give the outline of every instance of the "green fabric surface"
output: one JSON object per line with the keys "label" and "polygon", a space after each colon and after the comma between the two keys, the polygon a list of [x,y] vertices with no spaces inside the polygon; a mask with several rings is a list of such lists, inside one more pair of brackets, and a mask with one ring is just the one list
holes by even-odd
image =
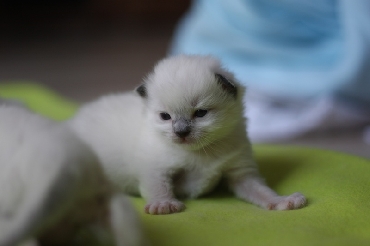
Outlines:
{"label": "green fabric surface", "polygon": [[25,82],[19,82],[15,83],[0,83],[0,97],[7,98],[12,98],[20,100],[33,110],[38,112],[46,116],[56,120],[62,120],[67,118],[73,115],[77,108],[77,103],[71,101],[66,99],[54,92],[42,86],[37,84],[33,84]]}
{"label": "green fabric surface", "polygon": [[[298,191],[306,195],[308,199],[308,206],[302,209],[291,211],[267,211],[234,198],[232,194],[225,191],[217,191],[205,197],[194,200],[184,201],[187,207],[185,211],[181,213],[168,215],[148,215],[143,213],[144,201],[140,198],[132,198],[133,202],[141,214],[147,234],[153,245],[161,246],[240,245],[339,245],[370,245],[370,160],[334,152],[300,147],[282,146],[271,146],[255,146],[255,155],[260,167],[261,172],[266,179],[268,184],[279,193],[285,195]],[[27,84],[5,85],[0,85],[0,96],[20,99],[37,111],[49,117],[60,120],[69,117],[76,110],[77,105],[40,86]]]}

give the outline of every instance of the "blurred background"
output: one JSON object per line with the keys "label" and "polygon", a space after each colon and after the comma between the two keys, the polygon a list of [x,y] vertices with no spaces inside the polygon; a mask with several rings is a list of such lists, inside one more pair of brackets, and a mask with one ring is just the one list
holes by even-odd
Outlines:
{"label": "blurred background", "polygon": [[38,82],[56,90],[63,95],[81,102],[91,100],[98,96],[109,92],[133,89],[150,70],[156,61],[164,57],[175,25],[180,15],[185,11],[189,4],[189,0],[178,0],[175,5],[172,1],[166,0],[151,1],[147,0],[31,0],[0,0],[0,7],[0,78],[0,82],[23,80]]}
{"label": "blurred background", "polygon": [[[0,83],[7,83],[30,82],[42,84],[68,98],[81,103],[92,100],[97,97],[104,94],[132,89],[136,87],[157,61],[167,55],[176,26],[179,20],[189,8],[191,0],[159,0],[155,1],[145,0],[11,0],[0,0]],[[275,144],[291,144],[336,150],[364,157],[370,158],[370,146],[364,142],[362,129],[351,129],[340,131],[329,131],[306,134],[295,139],[279,141]]]}

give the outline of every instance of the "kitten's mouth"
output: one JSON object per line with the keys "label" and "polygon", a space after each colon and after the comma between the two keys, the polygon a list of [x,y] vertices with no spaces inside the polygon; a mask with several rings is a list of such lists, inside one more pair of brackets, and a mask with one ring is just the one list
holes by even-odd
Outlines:
{"label": "kitten's mouth", "polygon": [[179,144],[190,144],[193,142],[188,138],[177,138],[173,140],[175,141],[175,142]]}

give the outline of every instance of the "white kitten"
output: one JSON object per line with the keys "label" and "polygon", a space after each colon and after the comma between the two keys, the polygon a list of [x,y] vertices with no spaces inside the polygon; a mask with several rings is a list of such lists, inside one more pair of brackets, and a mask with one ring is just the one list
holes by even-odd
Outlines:
{"label": "white kitten", "polygon": [[144,211],[151,214],[165,214],[182,211],[185,205],[175,196],[197,197],[211,191],[222,177],[227,179],[230,188],[238,197],[267,209],[283,210],[300,208],[306,204],[306,198],[298,192],[288,196],[279,196],[266,185],[260,176],[252,155],[251,147],[247,137],[245,120],[243,116],[243,103],[244,89],[236,81],[232,74],[221,68],[219,61],[211,57],[181,55],[160,61],[142,85],[135,92],[106,96],[82,107],[70,124],[77,133],[97,154],[110,179],[125,192],[142,195],[148,201]]}
{"label": "white kitten", "polygon": [[19,104],[1,99],[0,104],[0,246],[7,246],[17,245],[27,239],[34,238],[43,245],[75,245],[75,235],[81,229],[94,230],[100,233],[96,237],[97,243],[103,244],[116,241],[117,245],[144,245],[137,218],[127,199],[122,195],[114,194],[111,186],[105,177],[103,171],[89,148],[78,139],[64,123],[57,123],[30,112]]}

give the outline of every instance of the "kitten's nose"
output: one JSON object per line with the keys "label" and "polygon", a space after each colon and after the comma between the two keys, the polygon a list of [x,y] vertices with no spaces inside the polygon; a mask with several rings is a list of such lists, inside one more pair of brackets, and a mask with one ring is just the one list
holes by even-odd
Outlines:
{"label": "kitten's nose", "polygon": [[175,133],[178,137],[183,138],[184,138],[190,134],[190,130],[183,130],[179,131],[175,131]]}
{"label": "kitten's nose", "polygon": [[190,122],[187,120],[183,118],[180,118],[180,119],[173,121],[173,131],[178,137],[183,138],[184,138],[190,134],[191,130]]}

